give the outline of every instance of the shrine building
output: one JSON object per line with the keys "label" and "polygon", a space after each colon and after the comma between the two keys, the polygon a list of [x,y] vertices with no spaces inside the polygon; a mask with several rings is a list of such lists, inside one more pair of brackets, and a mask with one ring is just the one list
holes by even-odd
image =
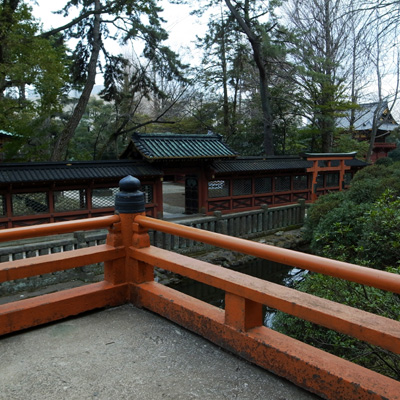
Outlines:
{"label": "shrine building", "polygon": [[163,218],[163,182],[180,182],[184,187],[185,204],[183,213],[210,215],[217,211],[228,213],[257,209],[264,205],[272,207],[294,203],[301,199],[311,203],[320,195],[330,192],[343,190],[348,187],[354,174],[368,164],[355,158],[355,152],[342,154],[306,153],[300,156],[252,157],[241,157],[226,145],[220,135],[143,134],[135,133],[120,160],[108,161],[23,163],[0,163],[0,229],[4,228],[106,215],[114,212],[114,198],[120,179],[128,175],[136,176],[142,182],[142,190],[145,194],[147,215],[157,218]]}
{"label": "shrine building", "polygon": [[[396,143],[390,141],[389,137],[392,132],[400,127],[400,126],[395,120],[390,112],[387,101],[364,104],[360,104],[358,108],[353,111],[353,118],[350,110],[345,113],[345,115],[337,119],[336,124],[337,127],[353,133],[353,138],[360,141],[371,141],[371,136],[375,129],[375,137],[372,150],[371,161],[373,163],[380,158],[387,157],[389,152],[396,149]],[[353,127],[350,127],[352,117],[354,120]]]}

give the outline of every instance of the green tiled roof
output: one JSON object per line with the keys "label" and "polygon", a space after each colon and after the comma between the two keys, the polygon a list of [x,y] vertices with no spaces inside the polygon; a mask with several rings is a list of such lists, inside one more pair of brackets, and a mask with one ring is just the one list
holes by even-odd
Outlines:
{"label": "green tiled roof", "polygon": [[[232,160],[215,160],[211,165],[212,170],[217,174],[232,173],[277,171],[294,170],[301,170],[305,172],[307,169],[313,166],[313,161],[304,159],[299,157],[283,156],[277,156],[273,157],[264,158],[250,157],[242,157]],[[345,165],[352,167],[363,167],[369,164],[354,158],[345,160]],[[326,155],[330,156],[327,152]]]}
{"label": "green tiled roof", "polygon": [[131,151],[138,152],[146,159],[150,160],[173,159],[191,159],[195,158],[199,159],[232,158],[236,158],[236,153],[223,143],[221,135],[211,134],[203,135],[161,134],[142,134],[136,133],[132,136]]}
{"label": "green tiled roof", "polygon": [[287,157],[273,157],[265,159],[256,158],[252,158],[239,158],[234,160],[218,161],[213,162],[212,169],[217,173],[253,172],[275,171],[284,170],[301,170],[305,171],[314,164],[311,161],[303,160],[299,158]]}
{"label": "green tiled roof", "polygon": [[150,164],[142,161],[138,162],[130,160],[113,160],[107,161],[104,160],[100,161],[74,162],[14,163],[0,163],[0,184],[40,182],[103,179],[120,179],[128,175],[132,175],[139,178],[154,176],[162,176],[162,172]]}

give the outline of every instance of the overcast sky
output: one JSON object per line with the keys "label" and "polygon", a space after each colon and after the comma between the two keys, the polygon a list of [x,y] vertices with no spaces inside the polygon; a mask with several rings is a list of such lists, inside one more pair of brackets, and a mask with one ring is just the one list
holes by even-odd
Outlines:
{"label": "overcast sky", "polygon": [[[180,54],[185,62],[192,62],[194,48],[193,43],[197,35],[203,35],[206,28],[206,23],[201,23],[198,18],[190,15],[191,6],[185,5],[175,5],[171,4],[167,1],[162,1],[164,10],[162,16],[168,22],[163,26],[169,32],[170,38],[167,43],[174,51]],[[61,9],[66,4],[67,0],[37,0],[37,4],[33,6],[34,15],[41,20],[45,29],[55,28],[69,21],[59,15],[51,13]],[[184,50],[188,48],[191,50]]]}

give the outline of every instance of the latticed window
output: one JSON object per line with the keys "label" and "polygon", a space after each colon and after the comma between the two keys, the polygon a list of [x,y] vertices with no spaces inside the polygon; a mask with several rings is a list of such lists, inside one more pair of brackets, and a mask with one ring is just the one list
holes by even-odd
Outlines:
{"label": "latticed window", "polygon": [[1,199],[0,206],[0,216],[5,216],[6,214],[6,196],[2,195],[0,195]]}
{"label": "latticed window", "polygon": [[339,186],[339,173],[330,173],[326,174],[326,187],[335,187]]}
{"label": "latticed window", "polygon": [[216,180],[214,181],[209,181],[208,184],[208,198],[226,197],[230,195],[230,191],[229,180]]}
{"label": "latticed window", "polygon": [[76,190],[54,191],[54,209],[56,212],[71,211],[79,210],[88,208],[87,207],[86,194],[86,190],[82,189],[80,190]]}
{"label": "latticed window", "polygon": [[327,160],[318,160],[318,165],[320,168],[324,168],[329,166],[329,161]]}
{"label": "latticed window", "polygon": [[38,193],[21,193],[12,195],[12,205],[13,215],[17,216],[26,215],[31,215],[45,213],[49,212],[47,192],[40,192]]}
{"label": "latticed window", "polygon": [[350,185],[351,181],[353,176],[351,172],[345,172],[344,177],[344,182],[346,186]]}
{"label": "latticed window", "polygon": [[258,177],[260,178],[255,178],[255,193],[258,194],[264,193],[268,193],[272,192],[272,178],[270,177]]}
{"label": "latticed window", "polygon": [[92,208],[111,208],[115,206],[115,196],[119,189],[118,187],[113,187],[111,188],[94,188],[92,191]]}
{"label": "latticed window", "polygon": [[251,179],[235,179],[237,180],[233,180],[233,195],[236,196],[244,195],[248,195],[252,193],[252,184]]}
{"label": "latticed window", "polygon": [[324,187],[324,176],[322,174],[318,174],[317,179],[317,188],[321,188]]}
{"label": "latticed window", "polygon": [[291,189],[291,177],[289,176],[278,176],[276,177],[275,178],[275,191],[279,192],[286,191],[290,191]]}
{"label": "latticed window", "polygon": [[147,184],[141,186],[141,191],[144,192],[145,198],[145,203],[153,203],[153,185]]}
{"label": "latticed window", "polygon": [[308,179],[307,175],[297,175],[293,177],[293,190],[300,190],[307,189],[308,187]]}

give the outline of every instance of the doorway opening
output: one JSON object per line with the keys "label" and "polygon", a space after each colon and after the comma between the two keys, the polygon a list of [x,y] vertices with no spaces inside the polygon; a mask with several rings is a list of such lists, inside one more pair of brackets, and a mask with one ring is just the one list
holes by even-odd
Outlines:
{"label": "doorway opening", "polygon": [[163,218],[166,219],[177,218],[183,216],[185,212],[185,184],[183,179],[182,181],[178,180],[171,179],[166,175],[162,184],[163,196]]}

